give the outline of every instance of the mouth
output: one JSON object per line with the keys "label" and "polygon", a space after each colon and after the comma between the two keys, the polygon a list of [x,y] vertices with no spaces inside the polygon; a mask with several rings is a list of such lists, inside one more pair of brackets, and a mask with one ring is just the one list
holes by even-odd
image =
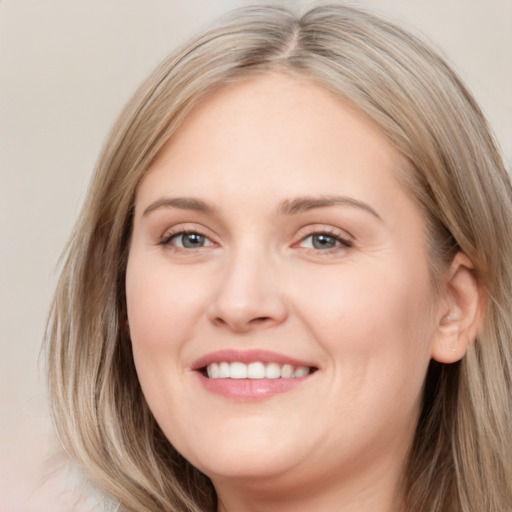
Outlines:
{"label": "mouth", "polygon": [[282,364],[275,362],[254,361],[247,364],[239,361],[222,361],[220,362],[214,362],[199,369],[203,376],[210,379],[249,379],[253,380],[270,379],[289,379],[304,378],[318,369],[310,366],[294,365],[288,363]]}
{"label": "mouth", "polygon": [[191,368],[198,377],[206,391],[238,401],[257,401],[293,390],[311,380],[313,375],[319,368],[307,362],[292,358],[285,355],[263,350],[221,350],[202,357],[193,364]]}

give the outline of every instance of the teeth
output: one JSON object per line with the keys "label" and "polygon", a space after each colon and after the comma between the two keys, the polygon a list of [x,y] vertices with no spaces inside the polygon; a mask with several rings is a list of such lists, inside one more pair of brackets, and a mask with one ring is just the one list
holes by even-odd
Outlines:
{"label": "teeth", "polygon": [[217,363],[213,363],[207,367],[207,373],[209,378],[219,378],[219,366]]}
{"label": "teeth", "polygon": [[229,378],[230,374],[230,367],[229,363],[225,362],[221,362],[219,365],[219,373],[218,377],[221,378]]}
{"label": "teeth", "polygon": [[253,362],[248,365],[247,376],[248,378],[255,379],[261,379],[265,378],[266,374],[266,370],[264,364],[260,362]]}
{"label": "teeth", "polygon": [[265,375],[267,379],[276,379],[281,377],[281,369],[279,364],[275,363],[269,363],[266,368]]}
{"label": "teeth", "polygon": [[248,369],[247,365],[244,364],[239,362],[232,362],[229,367],[230,374],[229,378],[236,379],[246,379],[248,375]]}
{"label": "teeth", "polygon": [[294,374],[294,368],[289,364],[285,364],[281,369],[281,377],[284,378],[292,378]]}
{"label": "teeth", "polygon": [[220,378],[243,379],[258,379],[299,378],[307,376],[310,372],[310,368],[303,366],[295,367],[289,364],[280,365],[280,364],[273,362],[266,364],[262,362],[253,362],[247,365],[240,362],[233,362],[229,363],[224,361],[219,363],[213,363],[207,366],[207,377],[214,379]]}
{"label": "teeth", "polygon": [[294,372],[294,377],[297,378],[303,377],[309,374],[310,372],[309,368],[305,367],[297,367]]}

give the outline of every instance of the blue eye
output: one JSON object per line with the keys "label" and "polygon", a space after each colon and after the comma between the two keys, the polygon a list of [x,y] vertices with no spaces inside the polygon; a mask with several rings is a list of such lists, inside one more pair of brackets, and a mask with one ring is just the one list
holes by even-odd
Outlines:
{"label": "blue eye", "polygon": [[339,241],[334,237],[329,235],[323,234],[311,235],[312,242],[312,246],[317,249],[328,249],[336,247]]}
{"label": "blue eye", "polygon": [[179,248],[192,249],[200,248],[213,245],[213,243],[205,236],[199,233],[195,232],[179,232],[169,237],[164,243],[167,244],[171,244]]}
{"label": "blue eye", "polygon": [[305,237],[301,243],[302,247],[319,250],[330,250],[342,247],[350,247],[351,243],[348,241],[341,238],[328,233],[315,233]]}

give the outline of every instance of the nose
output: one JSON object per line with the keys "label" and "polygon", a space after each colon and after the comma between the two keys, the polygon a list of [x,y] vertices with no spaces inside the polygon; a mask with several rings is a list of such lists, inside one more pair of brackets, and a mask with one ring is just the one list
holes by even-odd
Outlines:
{"label": "nose", "polygon": [[278,283],[276,268],[264,258],[256,255],[239,255],[231,261],[219,279],[219,285],[208,311],[209,319],[216,325],[240,333],[277,326],[284,322],[288,316],[288,307]]}

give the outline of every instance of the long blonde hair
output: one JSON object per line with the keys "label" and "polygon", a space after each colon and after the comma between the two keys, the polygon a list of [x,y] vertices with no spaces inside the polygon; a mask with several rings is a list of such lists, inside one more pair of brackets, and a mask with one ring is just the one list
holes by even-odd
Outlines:
{"label": "long blonde hair", "polygon": [[512,509],[512,189],[494,139],[477,104],[447,64],[422,41],[384,19],[354,7],[325,3],[303,13],[275,5],[243,8],[222,19],[173,54],[152,73],[125,108],[105,144],[81,214],[69,243],[48,326],[48,374],[50,398],[57,429],[66,449],[93,482],[121,503],[124,509],[138,512],[171,511],[203,512],[216,510],[216,497],[210,481],[177,453],[162,433],[147,406],[137,380],[126,323],[124,280],[136,187],[155,156],[207,92],[255,72],[276,71],[309,78],[341,96],[372,120],[411,164],[403,178],[426,215],[433,272],[457,249],[470,257],[487,298],[483,324],[478,337],[461,362],[451,365],[432,363],[426,379],[424,404],[403,480],[404,510],[419,512],[501,512]]}

